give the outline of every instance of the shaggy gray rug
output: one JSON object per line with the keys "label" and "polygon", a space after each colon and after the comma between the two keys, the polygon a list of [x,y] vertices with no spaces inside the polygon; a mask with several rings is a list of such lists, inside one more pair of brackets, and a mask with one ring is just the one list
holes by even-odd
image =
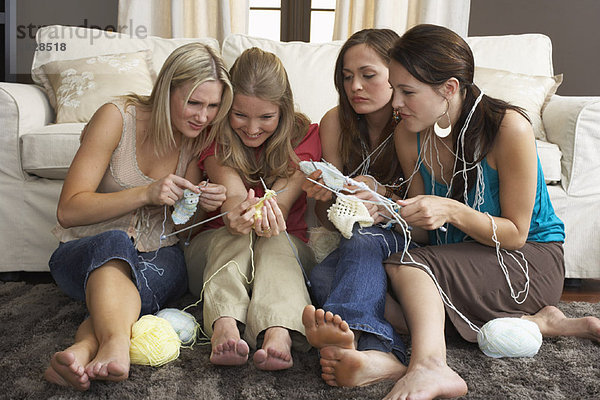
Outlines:
{"label": "shaggy gray rug", "polygon": [[[0,372],[0,399],[266,399],[381,399],[394,383],[386,382],[363,388],[346,389],[329,387],[321,379],[316,350],[306,353],[294,353],[294,366],[289,370],[277,372],[263,372],[250,365],[236,368],[212,366],[208,361],[210,351],[208,347],[196,346],[192,349],[182,349],[180,358],[160,368],[133,365],[128,381],[120,383],[93,382],[89,391],[82,393],[50,384],[43,380],[42,375],[52,354],[71,345],[78,324],[84,319],[86,311],[83,304],[71,300],[51,283],[33,284],[22,282],[0,282]],[[590,341],[567,338],[545,339],[537,357],[520,359],[490,359],[479,351],[477,346],[454,336],[448,338],[448,362],[466,381],[469,387],[468,399],[600,399],[600,346]],[[600,315],[600,304],[578,303],[562,303],[558,306],[569,316]],[[172,306],[182,307],[193,302],[194,298],[188,295]],[[192,310],[198,319],[200,312],[197,308]]]}

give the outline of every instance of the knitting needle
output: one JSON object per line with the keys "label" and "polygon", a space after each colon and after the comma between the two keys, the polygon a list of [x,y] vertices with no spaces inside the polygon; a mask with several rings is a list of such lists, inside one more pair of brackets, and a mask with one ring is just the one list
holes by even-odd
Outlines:
{"label": "knitting needle", "polygon": [[175,231],[167,235],[163,235],[161,236],[161,240],[163,240],[169,237],[193,228],[202,224],[206,223],[223,216],[229,213],[229,211],[227,211],[212,217],[189,226],[177,231]]}
{"label": "knitting needle", "polygon": [[[260,180],[263,186],[265,193],[268,189],[262,177],[259,177]],[[284,188],[280,190],[276,192],[275,191],[275,195],[277,195],[287,190],[287,188]]]}
{"label": "knitting needle", "polygon": [[263,179],[261,178],[263,177],[259,177],[260,180],[263,186],[265,193],[268,189]]}

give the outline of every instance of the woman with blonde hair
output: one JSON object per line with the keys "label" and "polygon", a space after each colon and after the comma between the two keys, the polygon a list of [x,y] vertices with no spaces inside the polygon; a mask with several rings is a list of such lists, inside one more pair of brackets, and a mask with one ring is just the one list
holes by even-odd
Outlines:
{"label": "woman with blonde hair", "polygon": [[[219,210],[229,214],[206,225],[204,231],[197,235],[185,252],[191,293],[204,297],[203,314],[205,331],[211,336],[212,349],[210,362],[220,365],[242,365],[247,362],[250,348],[258,348],[253,357],[255,367],[265,370],[281,370],[292,366],[291,348],[308,350],[300,317],[303,307],[311,302],[303,276],[303,267],[309,269],[314,263],[312,253],[307,244],[305,220],[306,199],[301,187],[304,176],[297,168],[299,161],[321,158],[317,124],[311,124],[304,115],[295,111],[293,97],[287,75],[282,63],[274,54],[252,47],[241,54],[230,70],[234,99],[228,118],[215,127],[216,143],[200,156],[200,168],[206,171],[211,181],[227,187],[227,198]],[[270,190],[278,192],[256,208],[257,202],[265,193],[272,194]]]}
{"label": "woman with blonde hair", "polygon": [[129,352],[132,325],[142,315],[156,312],[167,302],[184,294],[188,285],[183,255],[174,236],[163,239],[162,235],[170,233],[174,226],[170,216],[170,208],[188,189],[200,194],[200,214],[218,208],[225,199],[225,187],[215,184],[198,186],[201,176],[197,166],[197,157],[210,140],[206,133],[208,125],[225,117],[232,100],[231,86],[222,60],[211,48],[199,43],[192,43],[176,49],[165,61],[150,96],[129,95],[102,106],[94,115],[82,133],[80,147],[71,165],[61,193],[57,211],[58,223],[53,232],[61,243],[50,259],[49,266],[53,277],[62,291],[75,299],[85,301],[90,316],[78,328],[73,345],[53,356],[44,376],[48,381],[86,391],[94,379],[117,381],[127,379],[130,365]]}

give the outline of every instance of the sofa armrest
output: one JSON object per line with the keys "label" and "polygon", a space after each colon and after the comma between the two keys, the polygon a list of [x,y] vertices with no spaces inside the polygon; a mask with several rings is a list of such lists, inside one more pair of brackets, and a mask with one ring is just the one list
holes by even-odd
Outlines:
{"label": "sofa armrest", "polygon": [[554,95],[543,111],[542,119],[547,135],[548,141],[559,146],[562,153],[562,159],[561,164],[562,168],[561,185],[569,196],[584,196],[596,194],[600,194],[600,158],[598,152],[600,148],[600,97],[582,97]]}
{"label": "sofa armrest", "polygon": [[37,85],[0,82],[0,128],[0,173],[8,175],[14,178],[23,179],[27,176],[22,170],[20,148],[20,137],[26,133],[54,122],[54,112],[43,90]]}

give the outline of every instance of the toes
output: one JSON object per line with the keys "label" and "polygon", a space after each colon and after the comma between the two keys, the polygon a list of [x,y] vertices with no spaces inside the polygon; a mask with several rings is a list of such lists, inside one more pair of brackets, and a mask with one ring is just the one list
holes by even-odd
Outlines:
{"label": "toes", "polygon": [[321,369],[322,373],[324,374],[328,374],[333,375],[335,373],[335,369],[332,367],[323,366]]}
{"label": "toes", "polygon": [[324,324],[325,322],[325,311],[322,309],[317,309],[315,312],[315,318],[316,326],[319,326],[319,324]]}
{"label": "toes", "polygon": [[330,374],[321,374],[322,379],[326,382],[325,383],[331,386],[338,386],[337,382],[334,376]]}
{"label": "toes", "polygon": [[345,332],[351,331],[350,330],[350,328],[347,322],[345,321],[340,321],[342,322],[338,325],[341,330]]}
{"label": "toes", "polygon": [[236,349],[237,340],[236,342],[236,340],[231,338],[232,339],[228,339],[224,345],[224,351],[232,351]]}
{"label": "toes", "polygon": [[239,339],[241,340],[237,341],[236,346],[235,346],[237,354],[241,355],[242,356],[247,356],[249,353],[249,347],[247,343],[243,340]]}
{"label": "toes", "polygon": [[303,325],[307,328],[314,328],[316,325],[316,312],[315,307],[311,305],[307,305],[304,309],[302,315],[302,321]]}
{"label": "toes", "polygon": [[325,322],[328,323],[332,323],[334,319],[334,314],[329,311],[328,310],[325,314]]}
{"label": "toes", "polygon": [[333,322],[334,324],[339,326],[343,321],[343,320],[337,313],[333,318]]}
{"label": "toes", "polygon": [[286,361],[286,362],[291,360],[291,354],[276,350],[277,349],[270,348],[266,351],[270,357],[273,357]]}
{"label": "toes", "polygon": [[262,364],[267,361],[268,356],[267,352],[264,351],[266,350],[260,349],[256,351],[253,356],[253,362],[256,364]]}

